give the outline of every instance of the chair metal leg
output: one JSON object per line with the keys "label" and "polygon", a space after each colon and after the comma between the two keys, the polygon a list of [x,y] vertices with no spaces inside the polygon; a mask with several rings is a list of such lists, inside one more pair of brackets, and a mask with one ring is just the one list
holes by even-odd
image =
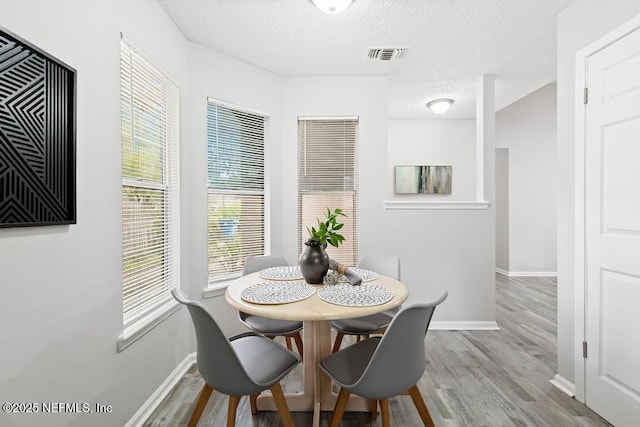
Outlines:
{"label": "chair metal leg", "polygon": [[344,337],[344,334],[338,331],[336,337],[332,351],[332,353],[333,353],[337,352],[340,348],[342,341]]}
{"label": "chair metal leg", "polygon": [[390,414],[389,403],[388,399],[382,399],[379,401],[380,403],[382,418],[382,426],[385,427],[390,427]]}
{"label": "chair metal leg", "polygon": [[290,412],[280,384],[276,382],[270,389],[272,393],[274,400],[281,418],[282,423],[284,427],[294,427],[293,421]]}
{"label": "chair metal leg", "polygon": [[303,343],[302,338],[300,332],[296,332],[293,336],[294,340],[295,340],[296,346],[298,350],[299,356],[300,354],[301,359],[303,359]]}
{"label": "chair metal leg", "polygon": [[260,393],[256,393],[258,394],[254,394],[250,395],[250,403],[251,411],[252,415],[256,415],[258,411],[257,410],[257,397],[258,397]]}
{"label": "chair metal leg", "polygon": [[235,425],[236,413],[238,405],[240,400],[240,396],[229,396],[228,406],[227,421],[227,427],[234,427]]}
{"label": "chair metal leg", "polygon": [[196,427],[198,422],[205,407],[213,390],[209,384],[205,382],[205,383],[200,393],[190,419],[188,423],[188,427]]}
{"label": "chair metal leg", "polygon": [[333,415],[331,419],[330,427],[339,427],[340,422],[342,418],[347,405],[348,399],[351,393],[347,390],[341,387],[335,406]]}
{"label": "chair metal leg", "polygon": [[418,411],[423,422],[425,427],[435,427],[427,407],[416,383],[412,388],[411,387],[408,391]]}

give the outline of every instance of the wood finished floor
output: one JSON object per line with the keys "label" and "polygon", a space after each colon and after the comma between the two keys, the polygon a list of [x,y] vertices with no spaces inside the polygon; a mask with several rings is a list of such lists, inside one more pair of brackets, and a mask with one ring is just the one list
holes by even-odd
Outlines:
{"label": "wood finished floor", "polygon": [[[525,277],[511,278],[496,274],[497,319],[501,331],[429,331],[425,341],[428,362],[419,386],[436,426],[611,426],[607,422],[585,406],[556,389],[548,381],[557,373],[556,304],[556,278]],[[203,383],[194,366],[181,380],[145,423],[144,427],[177,426],[186,425]],[[392,426],[402,427],[423,425],[409,396],[401,396],[390,400]],[[281,425],[277,412],[263,412],[251,417],[248,398],[242,398],[237,413],[236,426],[273,427]],[[202,427],[226,426],[227,397],[214,391],[198,425]],[[372,421],[367,413],[345,413],[341,427],[381,426],[381,416]],[[301,365],[284,380],[283,387],[288,392],[300,391],[302,379]],[[299,427],[311,426],[313,413],[292,412],[294,423]],[[332,412],[322,412],[321,426],[328,426]]]}

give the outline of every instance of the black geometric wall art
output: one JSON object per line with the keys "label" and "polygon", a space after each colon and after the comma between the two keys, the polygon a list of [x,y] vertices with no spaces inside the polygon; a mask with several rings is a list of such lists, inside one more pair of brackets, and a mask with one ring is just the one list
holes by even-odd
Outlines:
{"label": "black geometric wall art", "polygon": [[76,179],[75,154],[76,132],[76,70],[0,26],[0,227],[38,226],[76,223]]}

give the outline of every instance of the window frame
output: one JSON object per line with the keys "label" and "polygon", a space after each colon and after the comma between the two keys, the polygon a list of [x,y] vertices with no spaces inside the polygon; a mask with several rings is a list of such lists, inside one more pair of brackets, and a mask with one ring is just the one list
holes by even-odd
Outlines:
{"label": "window frame", "polygon": [[[162,191],[163,215],[162,226],[162,261],[161,282],[154,284],[154,288],[160,292],[156,295],[152,295],[150,299],[125,312],[125,297],[123,292],[122,300],[123,304],[122,313],[123,330],[117,341],[117,352],[122,351],[178,310],[180,306],[172,297],[170,292],[173,287],[179,287],[180,281],[180,137],[180,92],[178,84],[161,68],[125,37],[121,34],[121,67],[126,66],[124,54],[130,55],[127,61],[129,67],[128,82],[121,73],[120,79],[121,97],[120,113],[121,117],[121,198],[122,204],[121,213],[122,237],[121,252],[123,264],[121,269],[123,290],[125,283],[125,274],[124,257],[126,252],[124,235],[125,225],[124,208],[126,188],[156,191]],[[134,86],[143,86],[151,78],[160,80],[162,88],[161,127],[155,129],[162,137],[162,160],[157,164],[163,169],[161,182],[127,176],[123,168],[124,156],[125,111],[129,114],[131,130],[131,143],[140,137],[135,133],[134,119],[135,109],[132,92]],[[141,68],[135,72],[152,72],[151,76],[134,81],[134,54]],[[127,90],[130,95],[129,103],[125,104],[123,95]]]}
{"label": "window frame", "polygon": [[[208,154],[207,157],[207,224],[209,224],[209,199],[210,195],[251,195],[262,196],[263,217],[262,250],[261,254],[269,254],[271,242],[270,239],[270,170],[269,141],[270,115],[262,111],[242,106],[212,97],[207,97],[207,111],[210,105],[219,106],[226,109],[236,111],[240,113],[262,117],[263,121],[262,149],[263,161],[262,191],[241,189],[232,190],[212,188],[209,184],[209,171]],[[209,273],[209,231],[207,231],[207,285],[203,290],[203,297],[206,298],[223,295],[228,283],[242,275],[242,271],[235,271],[223,277],[211,277]],[[207,133],[206,141],[207,149],[207,154],[209,147],[209,138]],[[207,118],[206,127],[209,133],[209,123]]]}
{"label": "window frame", "polygon": [[[359,116],[299,116],[297,119],[297,136],[296,140],[297,154],[296,153],[298,163],[296,171],[296,177],[297,193],[296,197],[297,209],[297,219],[298,253],[302,253],[304,249],[304,242],[309,238],[303,223],[303,207],[302,199],[304,195],[314,194],[314,191],[302,189],[300,176],[301,170],[306,168],[306,165],[302,165],[300,148],[303,143],[300,139],[301,129],[300,130],[301,122],[320,122],[324,121],[341,122],[354,122],[353,161],[353,190],[342,192],[346,193],[351,191],[353,194],[353,241],[352,262],[347,263],[356,266],[359,258],[359,241],[358,237],[359,231],[359,132],[360,120]],[[341,208],[344,210],[343,206],[325,206],[322,212],[318,211],[317,217],[321,219],[327,207],[332,209]],[[337,190],[319,191],[315,190],[315,194],[320,194],[324,192],[328,194],[338,192]],[[335,248],[329,246],[326,248],[330,251]],[[342,246],[336,250],[342,250]]]}

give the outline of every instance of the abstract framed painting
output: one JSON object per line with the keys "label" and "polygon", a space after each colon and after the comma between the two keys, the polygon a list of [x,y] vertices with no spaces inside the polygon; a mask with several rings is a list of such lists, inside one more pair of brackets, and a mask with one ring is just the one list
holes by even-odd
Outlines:
{"label": "abstract framed painting", "polygon": [[452,182],[452,166],[395,166],[395,194],[418,194],[422,193],[429,194],[451,194]]}
{"label": "abstract framed painting", "polygon": [[75,162],[76,132],[76,70],[11,32],[0,26],[0,227],[39,226],[76,223],[76,166]]}

